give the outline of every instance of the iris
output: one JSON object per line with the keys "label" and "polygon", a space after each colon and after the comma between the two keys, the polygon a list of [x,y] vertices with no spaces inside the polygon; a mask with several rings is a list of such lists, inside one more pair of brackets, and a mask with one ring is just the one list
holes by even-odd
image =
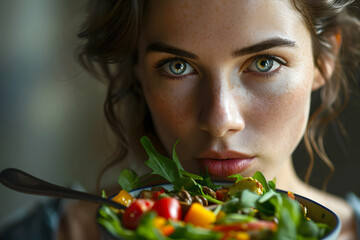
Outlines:
{"label": "iris", "polygon": [[272,69],[273,65],[273,60],[268,58],[260,58],[258,59],[257,59],[256,63],[256,67],[259,71],[263,72],[267,72]]}
{"label": "iris", "polygon": [[186,65],[183,61],[177,60],[178,61],[173,61],[171,62],[169,67],[171,72],[177,75],[179,75],[185,72],[186,70]]}

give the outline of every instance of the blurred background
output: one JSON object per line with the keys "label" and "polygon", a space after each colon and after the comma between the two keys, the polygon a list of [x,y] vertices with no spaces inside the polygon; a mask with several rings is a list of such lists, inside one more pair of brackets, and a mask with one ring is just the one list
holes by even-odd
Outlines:
{"label": "blurred background", "polygon": [[[18,168],[45,180],[64,186],[68,186],[74,183],[78,183],[84,187],[86,191],[94,191],[99,170],[102,168],[111,151],[102,107],[106,89],[104,85],[87,74],[78,64],[75,55],[75,51],[79,44],[76,34],[84,17],[85,5],[85,0],[6,0],[0,2],[0,75],[1,89],[0,100],[1,122],[0,127],[1,151],[0,170],[11,167]],[[21,214],[22,209],[33,205],[38,201],[43,201],[45,198],[14,192],[0,185],[0,225],[17,215]]]}
{"label": "blurred background", "polygon": [[[84,72],[77,62],[75,56],[75,51],[80,42],[75,36],[84,17],[85,0],[1,0],[0,5],[0,79],[1,84],[0,105],[1,116],[0,133],[0,170],[11,167],[22,169],[42,179],[64,186],[69,186],[74,183],[78,183],[90,192],[95,191],[97,175],[104,165],[112,150],[102,108],[106,89],[104,85]],[[325,140],[329,155],[335,165],[336,171],[328,186],[328,191],[342,197],[351,191],[360,196],[359,176],[360,168],[360,97],[352,97],[349,105],[342,116],[344,125],[348,132],[348,138],[339,137],[338,129],[332,127]],[[39,201],[44,201],[45,198],[13,192],[0,184],[0,227],[22,213],[24,208],[30,208]],[[294,160],[298,173],[302,178],[305,173],[309,161],[301,143],[295,153]],[[317,159],[311,180],[312,184],[320,188],[324,179],[329,172],[325,164]],[[116,182],[118,173],[115,171],[109,178]]]}

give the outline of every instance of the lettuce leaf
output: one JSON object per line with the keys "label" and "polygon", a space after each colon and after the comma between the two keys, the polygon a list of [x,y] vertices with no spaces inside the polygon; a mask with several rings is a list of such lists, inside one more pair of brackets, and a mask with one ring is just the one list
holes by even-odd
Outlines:
{"label": "lettuce leaf", "polygon": [[254,179],[258,180],[264,188],[265,192],[264,190],[264,193],[269,192],[270,188],[267,181],[266,180],[263,174],[259,171],[257,171],[257,173],[256,171],[252,177]]}
{"label": "lettuce leaf", "polygon": [[162,177],[171,183],[172,183],[179,178],[180,178],[181,174],[179,168],[177,163],[171,159],[168,158],[161,155],[157,152],[149,139],[149,138],[144,136],[140,140],[143,146],[149,157],[149,158],[145,163],[151,170],[152,168],[152,173],[150,174],[154,174],[158,175]]}
{"label": "lettuce leaf", "polygon": [[140,179],[137,174],[133,170],[129,169],[123,169],[120,173],[119,175],[118,182],[122,189],[127,190],[125,191],[130,191],[141,186]]}
{"label": "lettuce leaf", "polygon": [[159,175],[174,185],[174,190],[178,191],[182,188],[188,191],[194,195],[198,194],[202,195],[210,201],[218,204],[222,202],[215,199],[210,196],[203,193],[202,188],[202,184],[211,188],[215,188],[215,184],[211,182],[210,178],[207,178],[205,182],[201,176],[191,173],[185,171],[180,162],[176,153],[175,148],[179,140],[174,143],[173,150],[173,158],[171,159],[161,155],[156,151],[149,138],[144,135],[140,140],[144,148],[148,155],[149,159],[144,163],[152,170],[151,174]]}

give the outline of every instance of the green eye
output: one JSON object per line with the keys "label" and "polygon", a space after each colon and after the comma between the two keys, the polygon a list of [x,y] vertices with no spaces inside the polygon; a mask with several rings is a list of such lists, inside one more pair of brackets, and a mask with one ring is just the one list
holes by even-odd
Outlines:
{"label": "green eye", "polygon": [[256,60],[256,67],[259,71],[263,72],[267,72],[271,70],[273,66],[273,61],[272,59],[268,59],[268,58],[263,57]]}
{"label": "green eye", "polygon": [[169,65],[170,71],[174,74],[179,75],[185,72],[187,67],[185,62],[184,62],[180,60],[175,60],[177,61],[171,61]]}
{"label": "green eye", "polygon": [[248,68],[249,71],[251,72],[264,73],[264,74],[273,72],[280,68],[282,65],[286,65],[287,64],[286,61],[280,58],[273,56],[259,56],[255,58],[254,59]]}
{"label": "green eye", "polygon": [[160,62],[161,65],[157,68],[161,68],[162,71],[169,77],[178,78],[193,74],[195,71],[195,69],[186,61],[178,58],[174,58],[172,59],[168,59],[164,60],[165,63]]}

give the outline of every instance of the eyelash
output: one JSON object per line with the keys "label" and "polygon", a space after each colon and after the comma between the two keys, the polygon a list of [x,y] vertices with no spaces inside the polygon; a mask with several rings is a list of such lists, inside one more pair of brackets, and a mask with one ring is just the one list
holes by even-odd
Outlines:
{"label": "eyelash", "polygon": [[[272,60],[276,62],[280,65],[277,69],[273,71],[268,73],[264,72],[264,73],[247,70],[251,65],[250,65],[246,68],[244,72],[246,73],[250,73],[255,74],[261,77],[264,77],[269,78],[279,73],[282,67],[287,65],[287,62],[281,58],[278,57],[270,54],[261,54],[263,55],[258,55],[251,58],[251,64],[253,64],[255,60],[259,59],[264,58]],[[196,69],[192,66],[190,66],[194,69],[194,73],[177,76],[166,73],[161,68],[166,64],[173,61],[181,61],[190,65],[192,65],[185,58],[178,56],[174,57],[169,57],[161,60],[154,65],[154,69],[155,67],[160,73],[160,74],[169,79],[174,80],[182,79],[187,77],[195,73],[196,75]]]}

